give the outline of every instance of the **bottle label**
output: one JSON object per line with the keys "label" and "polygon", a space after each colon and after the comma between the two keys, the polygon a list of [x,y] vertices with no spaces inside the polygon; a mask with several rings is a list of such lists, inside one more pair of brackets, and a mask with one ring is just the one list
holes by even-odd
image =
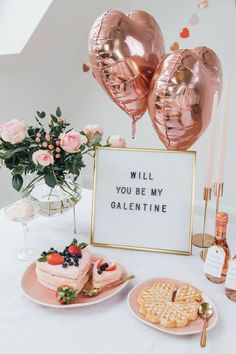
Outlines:
{"label": "bottle label", "polygon": [[215,245],[209,248],[208,247],[207,256],[204,265],[204,273],[217,278],[220,278],[222,273],[224,263],[225,259],[225,252],[222,248]]}
{"label": "bottle label", "polygon": [[227,274],[225,283],[225,287],[229,289],[236,290],[236,260],[232,260],[229,265],[229,266]]}

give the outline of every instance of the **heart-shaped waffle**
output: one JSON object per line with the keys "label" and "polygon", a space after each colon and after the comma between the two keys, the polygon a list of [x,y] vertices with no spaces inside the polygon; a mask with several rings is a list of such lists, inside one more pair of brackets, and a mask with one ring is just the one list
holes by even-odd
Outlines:
{"label": "heart-shaped waffle", "polygon": [[140,313],[144,315],[150,322],[159,323],[165,327],[183,327],[187,325],[189,321],[196,320],[198,315],[198,311],[199,303],[202,299],[200,291],[188,284],[183,284],[178,288],[172,283],[158,283],[149,288],[145,288],[139,295],[137,300],[140,305]]}

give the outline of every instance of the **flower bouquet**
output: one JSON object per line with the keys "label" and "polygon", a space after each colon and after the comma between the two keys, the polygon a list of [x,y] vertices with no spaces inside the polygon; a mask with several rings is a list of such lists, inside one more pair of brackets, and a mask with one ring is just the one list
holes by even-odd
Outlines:
{"label": "flower bouquet", "polygon": [[[5,166],[12,171],[12,185],[17,191],[21,191],[25,195],[30,194],[35,187],[41,181],[52,191],[55,187],[59,187],[63,191],[73,195],[74,190],[74,186],[82,168],[86,167],[84,161],[84,155],[94,156],[95,146],[108,146],[125,147],[126,145],[125,140],[119,136],[109,136],[104,145],[102,145],[103,129],[96,124],[92,125],[90,124],[77,133],[70,125],[62,115],[61,109],[58,107],[55,114],[48,115],[43,111],[37,111],[35,117],[37,125],[33,126],[28,126],[25,122],[14,119],[0,125],[0,158]],[[30,181],[25,181],[25,176],[31,176]]]}

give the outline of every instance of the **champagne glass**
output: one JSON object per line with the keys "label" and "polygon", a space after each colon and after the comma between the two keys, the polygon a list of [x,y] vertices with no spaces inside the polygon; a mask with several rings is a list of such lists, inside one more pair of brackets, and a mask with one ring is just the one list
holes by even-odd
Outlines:
{"label": "champagne glass", "polygon": [[18,250],[16,254],[17,259],[24,261],[28,261],[32,259],[33,254],[33,250],[29,246],[29,237],[28,222],[32,220],[38,216],[40,212],[40,207],[38,203],[23,199],[17,202],[12,204],[5,208],[5,214],[9,220],[20,223],[22,224],[24,241],[24,245],[23,248]]}

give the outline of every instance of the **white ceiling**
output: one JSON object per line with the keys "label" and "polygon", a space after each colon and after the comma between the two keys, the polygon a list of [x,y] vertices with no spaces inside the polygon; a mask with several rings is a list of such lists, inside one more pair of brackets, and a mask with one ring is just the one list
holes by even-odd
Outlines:
{"label": "white ceiling", "polygon": [[44,15],[52,1],[52,0],[9,0],[1,0],[0,3],[0,55],[7,54],[16,54],[21,52],[28,41]]}

